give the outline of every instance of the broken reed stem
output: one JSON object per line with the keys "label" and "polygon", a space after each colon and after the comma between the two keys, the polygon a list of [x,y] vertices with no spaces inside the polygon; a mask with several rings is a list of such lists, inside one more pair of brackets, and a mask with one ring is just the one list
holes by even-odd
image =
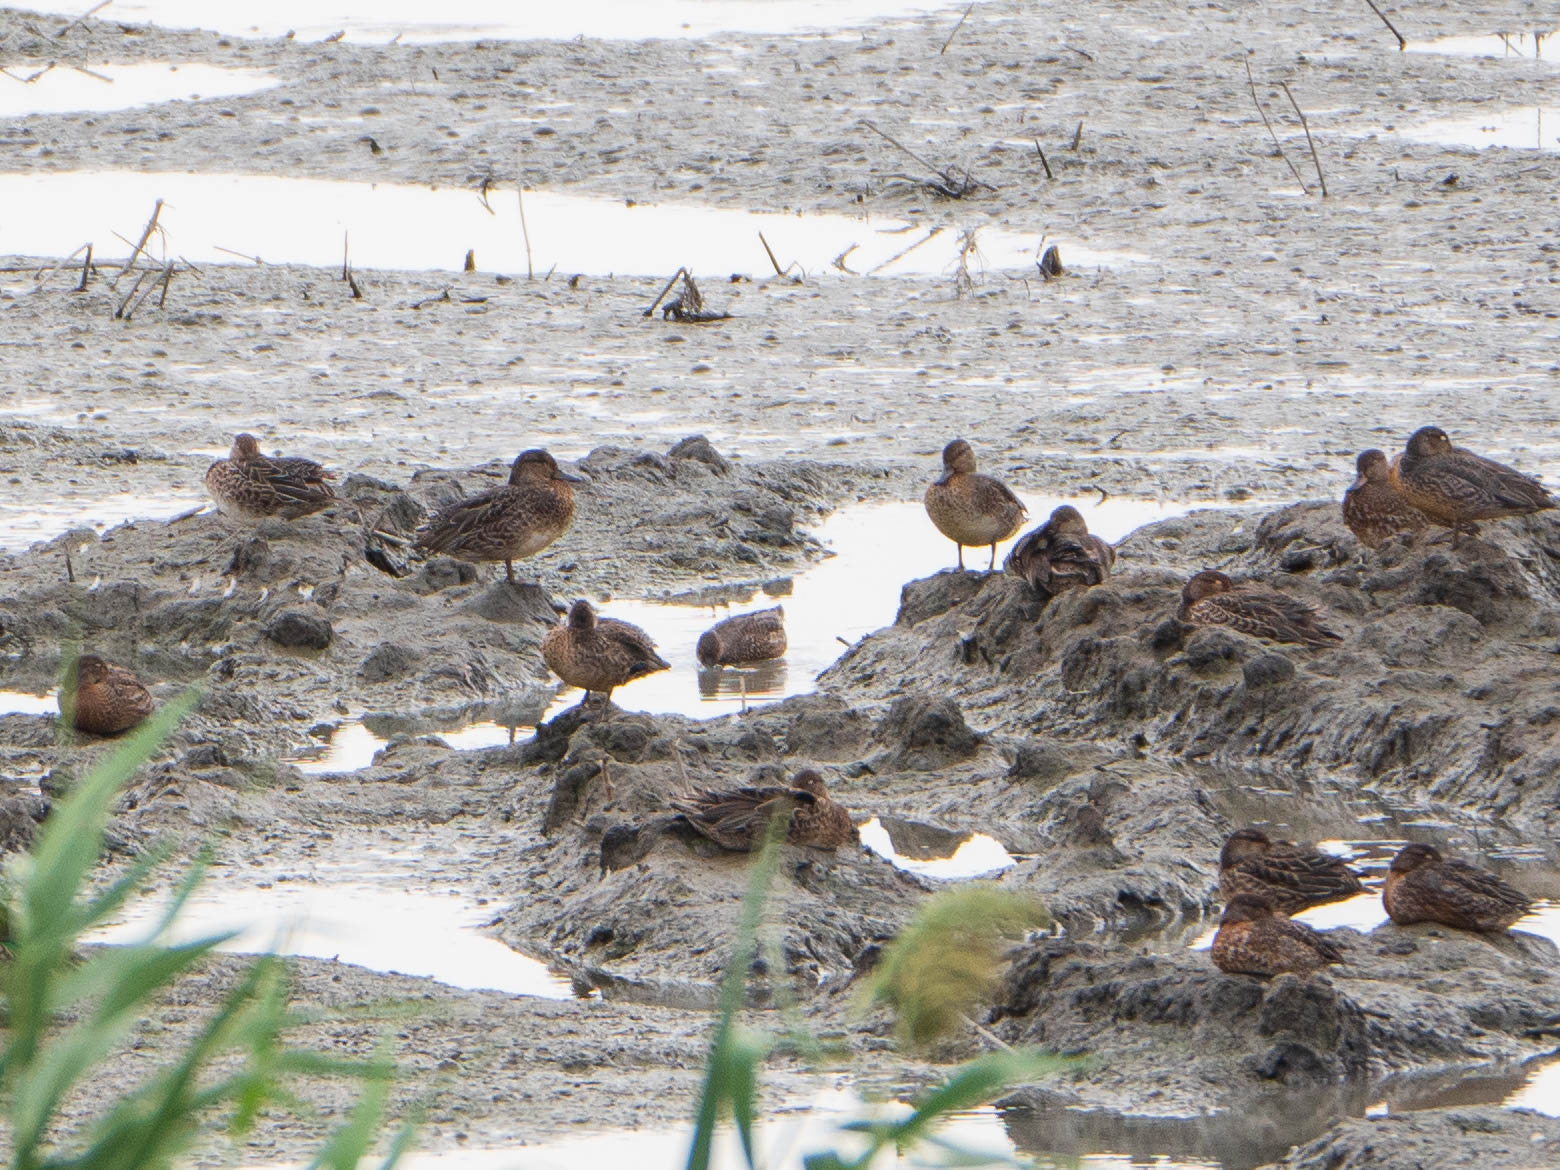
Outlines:
{"label": "broken reed stem", "polygon": [[975,5],[973,0],[971,2],[959,19],[943,45],[939,52],[939,56],[943,55],[951,45],[955,37]]}
{"label": "broken reed stem", "polygon": [[1277,151],[1284,160],[1299,184],[1303,194],[1309,194],[1308,189],[1297,169],[1284,151],[1268,118],[1258,96],[1248,60],[1243,60],[1248,77],[1248,85],[1254,102]]}
{"label": "broken reed stem", "polygon": [[86,254],[83,262],[80,279],[76,291],[80,292],[87,290],[91,268],[93,252],[93,246],[89,243],[86,249]]}
{"label": "broken reed stem", "polygon": [[162,289],[158,305],[159,309],[164,308],[174,270],[174,265],[171,261],[163,273]]}
{"label": "broken reed stem", "polygon": [[642,316],[647,318],[651,316],[657,307],[679,278],[683,276],[687,271],[685,267],[681,267],[670,277],[649,307],[643,311]]}
{"label": "broken reed stem", "polygon": [[758,236],[777,276],[783,277],[784,273],[762,232],[760,231]]}
{"label": "broken reed stem", "polygon": [[56,40],[63,38],[70,31],[109,5],[114,0],[102,0],[87,11],[60,30],[55,36]]}
{"label": "broken reed stem", "polygon": [[138,272],[136,281],[117,307],[114,316],[116,320],[124,317],[126,308],[132,298],[150,273],[145,270]]}
{"label": "broken reed stem", "polygon": [[1367,3],[1398,41],[1400,51],[1406,50],[1406,40],[1384,13],[1373,0],[1366,0]]}
{"label": "broken reed stem", "polygon": [[1034,138],[1034,143],[1041,162],[1048,179],[1054,181],[1054,177],[1045,155],[1038,141],[1038,138]]}
{"label": "broken reed stem", "polygon": [[123,269],[110,281],[110,287],[114,287],[120,279],[131,270],[155,228],[164,202],[160,197],[155,203],[154,210],[138,242],[135,246]]}
{"label": "broken reed stem", "polygon": [[1080,120],[1077,126],[1069,149],[1073,152],[1077,152],[1081,144],[1081,137],[1084,122]]}
{"label": "broken reed stem", "polygon": [[349,232],[344,230],[344,243],[342,272],[341,279],[345,282],[348,278],[350,269],[349,260]]}
{"label": "broken reed stem", "polygon": [[34,275],[34,282],[40,284],[66,263],[72,260],[85,249],[90,249],[90,244],[84,244],[73,251],[65,257],[58,260],[44,268],[37,270]]}
{"label": "broken reed stem", "polygon": [[517,197],[519,205],[519,213],[527,259],[527,281],[533,280],[532,253],[531,244],[529,238],[523,200],[523,187],[517,179]]}
{"label": "broken reed stem", "polygon": [[[167,284],[171,279],[174,262],[170,262],[162,271],[162,280],[153,279],[146,285],[145,290],[130,308],[122,314],[125,321],[130,321],[134,315],[160,285],[163,289],[163,299],[166,299]],[[153,276],[152,272],[144,275]]]}
{"label": "broken reed stem", "polygon": [[1318,155],[1309,129],[1307,120],[1302,110],[1293,96],[1286,82],[1279,82],[1288,97],[1301,122],[1313,160],[1320,186],[1321,198],[1327,198],[1327,190]]}

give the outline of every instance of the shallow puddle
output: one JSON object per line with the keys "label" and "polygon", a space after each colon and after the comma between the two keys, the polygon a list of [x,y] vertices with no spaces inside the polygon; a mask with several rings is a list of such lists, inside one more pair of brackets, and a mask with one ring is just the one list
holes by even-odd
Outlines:
{"label": "shallow puddle", "polygon": [[1438,119],[1395,129],[1395,133],[1404,138],[1454,147],[1481,149],[1493,147],[1553,150],[1560,148],[1560,107],[1541,107],[1531,106],[1500,109],[1452,118]]}
{"label": "shallow puddle", "polygon": [[892,862],[896,867],[928,877],[947,880],[969,879],[996,873],[1015,864],[1015,859],[995,838],[983,833],[972,833],[959,838],[953,848],[944,855],[916,857],[898,851],[889,831],[876,816],[859,826],[862,842],[869,849]]}
{"label": "shallow puddle", "polygon": [[[0,202],[8,211],[0,225],[0,254],[64,257],[91,240],[104,257],[119,250],[115,236],[138,238],[157,198],[165,201],[149,252],[154,257],[181,257],[195,263],[238,263],[245,259],[340,268],[346,238],[352,263],[361,268],[459,271],[470,249],[481,272],[526,273],[666,275],[685,264],[699,277],[772,273],[760,231],[782,267],[796,262],[810,277],[832,272],[838,256],[853,275],[942,276],[955,271],[962,230],[978,229],[970,270],[1034,267],[1042,237],[1006,231],[980,217],[924,225],[890,218],[762,213],[687,204],[632,205],[621,200],[529,191],[523,197],[529,258],[516,190],[490,189],[485,206],[476,191],[267,176],[108,171],[0,174]],[[1126,250],[1091,250],[1065,238],[1056,241],[1065,264],[1073,271],[1148,261],[1148,256]]]}
{"label": "shallow puddle", "polygon": [[[179,943],[232,931],[240,932],[220,948],[232,952],[262,952],[331,959],[379,971],[427,977],[450,986],[553,998],[570,998],[571,987],[542,964],[477,931],[494,913],[460,896],[395,888],[395,877],[378,861],[372,873],[337,881],[339,875],[321,871],[310,879],[274,884],[269,888],[238,888],[198,893],[185,907],[166,941]],[[159,918],[160,905],[144,902],[132,907],[122,920],[88,937],[89,942],[117,944],[140,941]],[[405,884],[414,885],[416,875],[405,873]]]}
{"label": "shallow puddle", "polygon": [[196,63],[179,65],[163,62],[128,65],[92,65],[89,71],[61,64],[25,73],[14,67],[0,70],[0,116],[120,110],[171,101],[193,101],[255,93],[282,84],[279,78],[259,70],[220,68]]}
{"label": "shallow puddle", "polygon": [[[725,31],[785,33],[818,28],[837,28],[946,8],[942,0],[655,0],[577,0],[569,4],[517,4],[512,0],[448,0],[433,6],[421,0],[282,0],[213,3],[209,0],[117,0],[103,18],[175,28],[201,27],[237,36],[274,37],[292,35],[307,41],[337,36],[348,42],[382,43],[394,40],[411,43],[489,39],[568,39],[582,36],[609,39],[689,38]],[[18,6],[35,11],[58,11],[54,6],[34,3]]]}
{"label": "shallow puddle", "polygon": [[71,528],[90,527],[101,534],[109,528],[128,521],[169,519],[201,504],[206,499],[198,487],[193,486],[186,492],[170,492],[165,494],[127,493],[100,494],[87,487],[72,490],[74,495],[49,501],[0,499],[0,550],[19,552],[36,543],[50,540]]}
{"label": "shallow puddle", "polygon": [[15,714],[58,715],[58,691],[51,691],[43,695],[39,695],[16,691],[0,690],[0,716]]}
{"label": "shallow puddle", "polygon": [[1427,41],[1410,41],[1405,49],[1409,52],[1479,57],[1515,58],[1542,61],[1548,43],[1560,30],[1451,36]]}

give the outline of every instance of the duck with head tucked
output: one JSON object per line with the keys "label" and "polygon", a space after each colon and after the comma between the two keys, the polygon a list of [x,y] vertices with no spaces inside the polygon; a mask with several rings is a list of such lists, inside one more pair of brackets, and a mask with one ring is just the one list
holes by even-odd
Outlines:
{"label": "duck with head tucked", "polygon": [[1246,827],[1229,835],[1220,853],[1220,895],[1228,902],[1245,893],[1262,897],[1276,910],[1288,914],[1313,906],[1354,896],[1364,889],[1359,877],[1340,859],[1287,841],[1273,841],[1262,830]]}
{"label": "duck with head tucked", "polygon": [[319,511],[338,499],[328,481],[335,477],[318,463],[306,458],[263,455],[255,435],[240,433],[235,437],[229,456],[215,461],[208,468],[205,478],[207,491],[223,513],[247,520],[257,520],[275,516],[291,521]]}
{"label": "duck with head tucked", "polygon": [[1033,589],[1053,596],[1067,589],[1098,585],[1108,577],[1114,564],[1115,550],[1108,542],[1089,532],[1082,514],[1072,505],[1060,505],[1044,524],[1032,530],[1017,541],[1005,560],[1005,570],[1027,582]]}
{"label": "duck with head tucked", "polygon": [[746,786],[727,790],[698,790],[686,799],[672,800],[672,805],[694,829],[722,847],[734,851],[752,851],[762,844],[766,828],[773,816],[787,816],[786,840],[789,844],[832,850],[859,842],[859,833],[848,811],[831,798],[820,774],[811,768],[798,772],[789,785]]}
{"label": "duck with head tucked", "polygon": [[1345,955],[1338,946],[1313,929],[1278,912],[1261,896],[1241,893],[1225,907],[1210,954],[1216,966],[1226,973],[1271,977],[1288,973],[1306,975],[1345,961]]}
{"label": "duck with head tucked", "polygon": [[99,735],[115,735],[134,727],[154,713],[155,703],[149,691],[129,669],[107,661],[96,654],[81,654],[72,667],[67,670],[59,695],[60,712],[79,730]]}
{"label": "duck with head tucked", "polygon": [[1417,843],[1405,846],[1392,860],[1383,891],[1383,903],[1391,920],[1401,925],[1432,921],[1471,932],[1502,932],[1528,913],[1533,903],[1529,897],[1489,871],[1457,859],[1445,859],[1434,847]]}
{"label": "duck with head tucked", "polygon": [[561,471],[554,457],[544,450],[532,449],[521,452],[512,463],[509,484],[462,500],[440,511],[417,537],[416,547],[426,552],[447,554],[462,560],[481,562],[504,561],[507,581],[514,583],[513,561],[535,555],[568,531],[574,515],[573,484],[585,481]]}
{"label": "duck with head tucked", "polygon": [[588,601],[581,599],[573,603],[564,622],[548,631],[541,643],[541,654],[547,666],[565,682],[586,691],[584,702],[588,701],[592,692],[601,694],[603,711],[609,706],[612,689],[631,681],[669,668],[670,664],[660,657],[650,636],[640,627],[618,619],[599,616]]}
{"label": "duck with head tucked", "polygon": [[1454,549],[1463,533],[1475,534],[1477,521],[1524,515],[1555,508],[1560,504],[1536,479],[1464,448],[1454,446],[1445,432],[1436,426],[1422,427],[1409,438],[1405,451],[1392,465],[1392,484],[1407,501],[1425,513],[1434,522],[1452,530]]}
{"label": "duck with head tucked", "polygon": [[996,545],[1017,532],[1026,513],[1025,507],[1005,484],[993,477],[977,473],[975,454],[967,441],[956,439],[947,444],[942,454],[944,472],[928,488],[923,499],[926,511],[938,530],[957,544],[959,569],[964,570],[962,551],[964,546],[991,546],[990,568],[994,568]]}
{"label": "duck with head tucked", "polygon": [[741,665],[766,661],[781,657],[787,649],[783,607],[778,605],[765,610],[729,617],[719,622],[701,635],[696,646],[696,656],[701,666],[707,668],[729,665]]}
{"label": "duck with head tucked", "polygon": [[1205,570],[1192,576],[1183,588],[1177,616],[1180,621],[1197,626],[1223,625],[1250,635],[1277,642],[1322,647],[1342,641],[1341,636],[1321,625],[1317,611],[1295,598],[1252,582],[1236,582],[1222,572]]}
{"label": "duck with head tucked", "polygon": [[1391,537],[1402,533],[1417,534],[1430,526],[1430,519],[1396,490],[1391,481],[1391,469],[1386,455],[1378,449],[1368,449],[1359,454],[1356,461],[1357,479],[1344,493],[1342,511],[1346,525],[1361,542],[1372,548],[1379,546]]}

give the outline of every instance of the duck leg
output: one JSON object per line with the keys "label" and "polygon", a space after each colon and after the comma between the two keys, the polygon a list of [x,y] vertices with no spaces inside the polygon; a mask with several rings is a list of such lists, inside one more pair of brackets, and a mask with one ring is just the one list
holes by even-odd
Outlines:
{"label": "duck leg", "polygon": [[988,565],[988,572],[994,571],[996,544],[992,543],[990,547],[990,561]]}
{"label": "duck leg", "polygon": [[965,567],[962,557],[962,543],[956,542],[956,547],[958,551],[958,567],[960,571],[964,571]]}
{"label": "duck leg", "polygon": [[506,558],[505,562],[506,574],[508,583],[515,584],[515,577],[513,571],[512,560]]}

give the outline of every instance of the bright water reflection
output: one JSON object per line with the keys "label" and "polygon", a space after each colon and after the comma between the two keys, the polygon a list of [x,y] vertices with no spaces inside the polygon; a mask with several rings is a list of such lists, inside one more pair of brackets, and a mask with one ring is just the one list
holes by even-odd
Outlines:
{"label": "bright water reflection", "polygon": [[13,714],[58,715],[58,691],[50,691],[42,696],[24,692],[0,690],[0,716]]}
{"label": "bright water reflection", "polygon": [[858,827],[863,844],[869,849],[891,861],[896,867],[928,877],[948,880],[967,879],[996,873],[1015,864],[1015,859],[995,838],[983,833],[972,833],[960,841],[955,849],[946,856],[918,859],[901,854],[896,849],[888,831],[876,816]]}
{"label": "bright water reflection", "polygon": [[186,492],[94,494],[90,489],[63,487],[56,498],[48,502],[31,499],[0,499],[0,551],[21,551],[38,542],[52,539],[70,528],[90,527],[100,533],[111,527],[128,521],[168,519],[199,505],[204,497],[194,486]]}
{"label": "bright water reflection", "polygon": [[1560,107],[1530,106],[1499,109],[1434,120],[1397,128],[1395,132],[1403,138],[1455,147],[1479,149],[1494,147],[1555,150],[1560,142]]}
{"label": "bright water reflection", "polygon": [[[813,28],[836,28],[945,8],[940,0],[654,0],[576,0],[569,4],[516,3],[512,0],[446,0],[436,5],[420,0],[270,0],[266,3],[214,3],[210,0],[116,0],[102,18],[179,28],[201,27],[239,36],[278,37],[294,33],[302,40],[318,40],[341,33],[344,41],[362,43],[405,42],[409,43],[490,39],[568,39],[581,36],[620,39],[703,37],[721,31],[784,33]],[[54,4],[35,2],[15,6],[36,11],[60,11]],[[79,8],[61,15],[79,16]]]}
{"label": "bright water reflection", "polygon": [[[221,948],[233,952],[264,952],[332,959],[380,971],[428,977],[454,987],[492,990],[551,998],[569,998],[571,985],[551,974],[544,965],[517,952],[477,931],[493,914],[461,896],[394,888],[387,873],[382,880],[333,880],[333,875],[319,874],[320,881],[279,883],[270,888],[236,888],[201,891],[186,904],[166,942],[181,943],[232,931],[240,932]],[[132,907],[118,922],[88,937],[91,942],[121,944],[140,940],[157,920],[161,907],[145,901]]]}
{"label": "bright water reflection", "polygon": [[[978,228],[978,255],[971,267],[1032,269],[1041,237],[988,227],[985,219],[926,225],[896,219],[752,212],[690,204],[629,205],[620,200],[529,191],[524,196],[529,259],[515,190],[489,190],[485,207],[476,191],[253,175],[117,172],[16,173],[0,175],[0,203],[8,211],[0,225],[0,254],[64,257],[90,239],[104,255],[116,247],[115,235],[137,239],[157,198],[165,200],[150,253],[200,263],[235,263],[246,257],[270,262],[340,267],[345,237],[349,237],[351,262],[359,268],[459,271],[469,249],[482,271],[588,274],[670,274],[685,263],[699,276],[772,272],[760,231],[783,266],[795,262],[811,275],[831,272],[833,259],[848,251],[846,263],[853,273],[936,277],[953,272],[960,251],[959,228]],[[1129,251],[1091,250],[1065,239],[1058,242],[1064,261],[1072,271],[1147,261],[1148,257]]]}
{"label": "bright water reflection", "polygon": [[254,93],[279,85],[281,79],[259,70],[220,68],[196,63],[179,65],[161,62],[129,65],[92,65],[90,73],[63,65],[52,66],[41,72],[23,72],[14,67],[0,71],[0,116],[13,117],[29,114],[111,111],[177,100],[192,101]]}
{"label": "bright water reflection", "polygon": [[1427,41],[1410,41],[1407,47],[1408,52],[1480,57],[1517,58],[1540,60],[1544,58],[1546,42],[1550,41],[1558,30],[1546,31],[1453,36]]}

